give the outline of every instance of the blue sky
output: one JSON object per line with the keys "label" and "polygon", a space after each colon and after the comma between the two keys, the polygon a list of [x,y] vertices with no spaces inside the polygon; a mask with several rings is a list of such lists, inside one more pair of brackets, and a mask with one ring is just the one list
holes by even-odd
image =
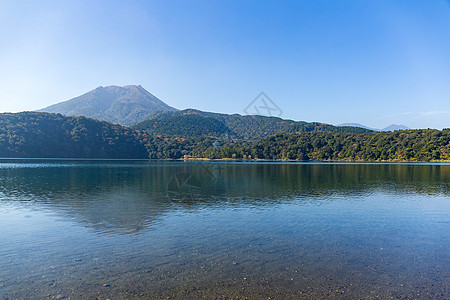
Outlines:
{"label": "blue sky", "polygon": [[393,123],[406,125],[415,128],[450,128],[450,2],[445,0],[362,0],[232,1],[161,0],[157,1],[80,1],[0,1],[0,112],[34,110],[80,95],[99,86],[139,84],[168,104],[180,109],[193,108],[209,111],[242,114],[247,105],[263,90],[282,109],[284,118],[331,123],[357,122],[373,127],[383,127]]}

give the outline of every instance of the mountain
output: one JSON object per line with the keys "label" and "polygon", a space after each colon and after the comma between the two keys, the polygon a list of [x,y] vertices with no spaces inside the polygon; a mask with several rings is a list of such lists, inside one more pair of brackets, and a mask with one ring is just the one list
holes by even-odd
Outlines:
{"label": "mountain", "polygon": [[140,136],[134,131],[126,127],[83,117],[67,117],[60,114],[55,114],[36,112],[23,112],[21,113],[6,113],[0,114],[0,157],[29,158],[99,158],[124,159],[147,158],[148,154]]}
{"label": "mountain", "polygon": [[237,139],[250,141],[259,139],[279,133],[307,132],[322,131],[362,133],[372,132],[369,130],[356,127],[339,127],[328,124],[315,122],[307,123],[307,122],[282,119],[278,117],[270,117],[255,115],[224,114],[207,112],[193,109],[188,109],[179,111],[159,112],[150,115],[148,120],[144,121],[133,126],[132,128],[138,130],[144,130],[153,135],[165,135],[171,137],[187,137],[199,135],[218,137],[226,137]]}
{"label": "mountain", "polygon": [[340,124],[336,126],[345,127],[343,126],[357,127],[366,129],[374,131],[379,131],[379,129],[371,128],[367,126],[363,125],[359,123],[342,123],[344,124]]}
{"label": "mountain", "polygon": [[403,130],[407,130],[412,129],[404,125],[400,125],[392,124],[382,129],[372,128],[369,127],[358,123],[343,123],[336,126],[345,127],[349,127],[347,126],[353,127],[357,127],[366,129],[374,131],[388,131]]}
{"label": "mountain", "polygon": [[404,130],[408,130],[412,129],[404,125],[400,125],[392,124],[380,130],[381,131],[387,131]]}
{"label": "mountain", "polygon": [[38,111],[40,112],[59,113],[70,116],[83,116],[126,126],[130,126],[138,123],[146,119],[151,114],[158,111],[176,111],[176,109],[166,104],[139,85],[128,85],[123,87],[115,86],[99,87],[89,92],[75,98],[49,106]]}

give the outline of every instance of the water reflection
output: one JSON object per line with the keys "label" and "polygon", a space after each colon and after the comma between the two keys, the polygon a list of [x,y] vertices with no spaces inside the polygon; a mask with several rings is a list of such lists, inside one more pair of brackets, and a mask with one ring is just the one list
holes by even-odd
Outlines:
{"label": "water reflection", "polygon": [[260,299],[310,299],[421,298],[447,299],[450,294],[448,287],[450,238],[449,232],[449,165],[331,164],[220,163],[160,161],[19,161],[7,160],[0,163],[0,298],[20,298],[157,299],[239,298]]}
{"label": "water reflection", "polygon": [[61,161],[5,160],[0,162],[0,202],[16,206],[33,205],[33,209],[39,209],[62,215],[100,233],[130,233],[135,234],[145,229],[149,229],[160,220],[161,216],[177,210],[211,209],[225,207],[249,207],[262,208],[279,204],[292,202],[313,204],[322,200],[334,201],[343,197],[357,198],[379,191],[386,193],[436,195],[441,194],[448,195],[450,186],[450,165],[445,164],[417,165],[395,164],[293,164],[257,163],[189,162],[126,161]]}

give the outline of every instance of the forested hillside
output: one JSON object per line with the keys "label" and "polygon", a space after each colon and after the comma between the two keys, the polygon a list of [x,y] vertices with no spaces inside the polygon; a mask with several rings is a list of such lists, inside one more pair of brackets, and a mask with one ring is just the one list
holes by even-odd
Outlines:
{"label": "forested hillside", "polygon": [[189,137],[212,136],[219,137],[228,134],[232,134],[231,130],[222,122],[213,118],[196,114],[185,114],[181,115],[174,115],[159,119],[153,119],[144,121],[133,127],[133,129],[143,130],[152,135],[161,135],[184,138]]}
{"label": "forested hillside", "polygon": [[188,156],[203,158],[208,149],[215,149],[215,144],[217,144],[217,140],[207,137],[176,138],[171,138],[159,136],[153,136],[142,133],[142,137],[145,142],[145,146],[148,152],[148,157],[151,159],[163,159],[167,158],[172,159],[179,159]]}
{"label": "forested hillside", "polygon": [[[45,158],[108,158],[112,159],[149,158],[155,159],[192,157],[217,159],[224,158],[317,161],[329,160],[364,161],[450,161],[450,129],[440,130],[403,130],[391,132],[346,133],[342,132],[324,131],[327,125],[315,123],[294,124],[291,128],[296,133],[281,133],[257,140],[249,140],[237,138],[222,121],[199,114],[189,114],[173,117],[169,116],[151,124],[155,131],[147,130],[136,130],[102,121],[80,117],[67,117],[57,114],[30,112],[0,114],[0,157]],[[304,133],[298,129],[312,130]],[[262,120],[261,116],[250,120]]]}
{"label": "forested hillside", "polygon": [[364,133],[371,132],[371,130],[357,127],[345,126],[341,127],[323,123],[313,122],[309,123],[307,122],[288,120],[275,117],[270,117],[255,115],[221,114],[202,111],[191,109],[181,111],[159,112],[151,115],[149,119],[133,126],[134,129],[145,130],[150,134],[164,134],[171,137],[182,137],[200,135],[208,135],[218,138],[226,136],[241,140],[254,141],[280,133],[306,132],[323,131],[354,133]]}
{"label": "forested hillside", "polygon": [[12,114],[6,113],[0,115],[0,157],[45,158],[147,158],[147,152],[142,142],[134,131],[128,128],[106,122],[80,117],[66,117],[59,114],[54,114],[34,112],[24,112]]}
{"label": "forested hillside", "polygon": [[362,134],[325,132],[319,132],[292,134],[279,134],[248,145],[225,146],[221,148],[208,151],[206,155],[211,158],[249,158],[287,160],[315,161],[326,160],[350,160],[379,161],[429,161],[450,160],[450,129],[438,130],[428,129],[426,130],[404,130],[392,132],[377,132]]}

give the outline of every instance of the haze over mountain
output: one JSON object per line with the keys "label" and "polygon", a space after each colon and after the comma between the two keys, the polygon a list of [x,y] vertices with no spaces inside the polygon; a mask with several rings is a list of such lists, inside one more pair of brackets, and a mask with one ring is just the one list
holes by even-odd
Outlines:
{"label": "haze over mountain", "polygon": [[402,125],[392,124],[382,129],[373,128],[357,123],[343,123],[343,124],[336,125],[339,126],[349,127],[347,126],[354,127],[358,127],[367,129],[375,131],[387,131],[404,130],[408,130],[412,128],[406,127],[408,126]]}
{"label": "haze over mountain", "polygon": [[158,111],[176,111],[176,109],[168,105],[150,93],[139,85],[128,85],[123,87],[117,86],[113,86],[99,87],[78,97],[40,109],[39,112],[59,113],[64,115],[73,116],[83,116],[128,126],[134,125],[146,119],[151,114]]}
{"label": "haze over mountain", "polygon": [[403,130],[407,130],[412,129],[404,125],[402,125],[392,124],[380,130],[381,131],[388,131]]}

